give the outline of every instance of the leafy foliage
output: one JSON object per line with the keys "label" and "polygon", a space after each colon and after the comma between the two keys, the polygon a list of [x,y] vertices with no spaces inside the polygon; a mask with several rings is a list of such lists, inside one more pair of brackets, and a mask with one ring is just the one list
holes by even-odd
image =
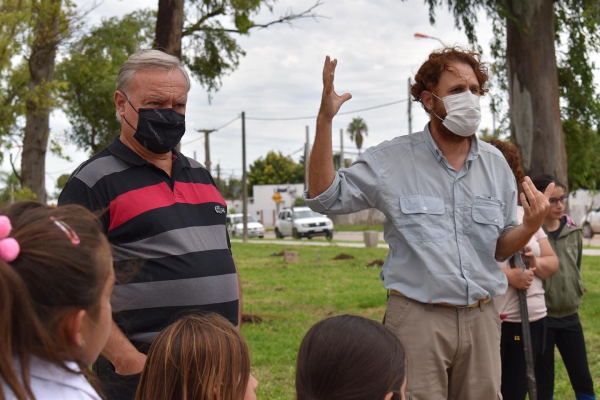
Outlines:
{"label": "leafy foliage", "polygon": [[564,0],[555,4],[557,19],[557,43],[566,45],[567,51],[558,61],[559,83],[563,105],[561,109],[569,169],[568,170],[570,187],[574,190],[581,187],[596,190],[600,185],[600,166],[597,161],[600,157],[600,138],[598,130],[598,121],[600,121],[600,100],[594,80],[594,70],[596,66],[590,60],[590,53],[600,51],[600,38],[597,33],[600,23],[600,6],[594,1]]}
{"label": "leafy foliage", "polygon": [[250,170],[248,174],[249,188],[252,188],[252,185],[276,184],[291,183],[302,183],[304,180],[304,168],[299,164],[295,162],[289,157],[284,156],[281,152],[277,153],[271,151],[263,158],[259,158],[250,166]]}
{"label": "leafy foliage", "polygon": [[151,11],[144,10],[125,15],[121,20],[115,17],[103,20],[101,24],[86,34],[70,46],[68,55],[57,67],[57,78],[67,83],[60,92],[62,107],[72,127],[67,136],[78,146],[95,154],[111,142],[120,132],[120,124],[115,117],[115,107],[113,98],[119,70],[127,57],[139,49],[150,46],[154,34],[155,16]]}
{"label": "leafy foliage", "polygon": [[[238,67],[240,58],[244,56],[245,52],[236,41],[235,35],[248,35],[252,29],[266,28],[274,24],[283,23],[288,23],[301,18],[317,18],[313,10],[321,4],[320,0],[307,10],[295,15],[291,10],[276,20],[261,24],[254,21],[254,17],[259,13],[262,7],[272,10],[275,0],[188,0],[188,8],[182,34],[182,59],[199,82],[211,93],[220,88],[222,77],[232,72]],[[225,23],[228,19],[230,24]]]}
{"label": "leafy foliage", "polygon": [[228,199],[238,199],[242,197],[242,180],[234,177],[230,177],[229,179],[215,179],[215,182],[219,191],[223,198]]}
{"label": "leafy foliage", "polygon": [[15,173],[8,174],[4,172],[0,172],[0,178],[3,182],[4,188],[0,189],[0,205],[4,206],[12,203],[12,202],[32,200],[36,200],[37,196],[30,188],[22,188],[19,180]]}

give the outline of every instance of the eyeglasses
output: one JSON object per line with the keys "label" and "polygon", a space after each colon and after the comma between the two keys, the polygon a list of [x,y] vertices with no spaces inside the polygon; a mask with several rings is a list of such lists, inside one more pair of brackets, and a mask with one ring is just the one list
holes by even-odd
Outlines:
{"label": "eyeglasses", "polygon": [[549,202],[551,205],[555,205],[559,202],[560,202],[564,205],[567,201],[569,196],[566,194],[558,198],[551,198],[550,197]]}

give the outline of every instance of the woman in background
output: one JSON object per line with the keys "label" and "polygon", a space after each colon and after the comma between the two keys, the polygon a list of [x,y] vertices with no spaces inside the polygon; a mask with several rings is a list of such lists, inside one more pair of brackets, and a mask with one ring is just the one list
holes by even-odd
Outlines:
{"label": "woman in background", "polygon": [[545,298],[548,311],[546,344],[543,356],[538,358],[536,365],[536,376],[539,400],[549,400],[553,398],[554,384],[554,346],[558,348],[568,373],[577,400],[596,400],[593,383],[587,360],[586,348],[583,330],[579,317],[578,308],[583,298],[583,283],[581,273],[583,238],[581,229],[564,213],[568,196],[567,187],[553,176],[545,174],[536,177],[532,180],[536,188],[546,187],[551,183],[555,184],[554,192],[549,200],[551,207],[543,226],[544,232],[548,235],[549,241],[560,261],[559,269],[555,275],[544,281]]}
{"label": "woman in background", "polygon": [[[527,245],[524,260],[529,260],[529,269],[524,272],[519,268],[510,269],[509,261],[498,263],[507,277],[509,285],[505,295],[494,298],[494,303],[503,320],[501,338],[502,382],[501,388],[503,397],[508,400],[525,400],[528,391],[527,386],[526,366],[522,336],[522,323],[519,298],[517,290],[525,290],[527,294],[527,304],[534,360],[541,356],[544,348],[546,332],[546,318],[547,312],[542,281],[555,274],[558,269],[558,260],[542,228],[532,238]],[[521,168],[518,150],[514,145],[508,142],[493,139],[490,143],[501,151],[512,170],[517,182],[517,187],[521,190],[525,175]],[[522,223],[524,212],[523,207],[519,205],[517,211],[519,223]]]}

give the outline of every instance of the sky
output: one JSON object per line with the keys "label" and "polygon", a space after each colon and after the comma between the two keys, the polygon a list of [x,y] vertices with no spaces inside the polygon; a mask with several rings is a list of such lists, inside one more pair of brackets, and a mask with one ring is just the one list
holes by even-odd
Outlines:
{"label": "sky", "polygon": [[[182,140],[181,152],[204,163],[204,139],[197,129],[212,129],[223,125],[245,112],[246,117],[247,165],[271,150],[279,151],[298,160],[305,141],[307,125],[312,143],[315,132],[315,119],[288,121],[257,121],[250,118],[285,118],[317,116],[322,88],[322,68],[326,54],[338,59],[335,81],[337,94],[349,92],[354,97],[344,104],[340,112],[348,112],[406,99],[408,95],[408,78],[414,75],[430,52],[442,45],[436,40],[414,38],[414,32],[439,38],[447,45],[467,45],[466,35],[455,27],[451,14],[443,7],[436,11],[436,25],[430,25],[427,8],[422,0],[322,0],[323,4],[315,11],[324,18],[297,20],[292,27],[284,24],[252,32],[250,36],[239,37],[238,42],[247,54],[242,58],[238,69],[223,79],[222,88],[214,94],[210,103],[206,90],[194,81],[188,99],[186,115],[187,131]],[[353,117],[362,117],[369,128],[363,144],[364,149],[408,132],[407,102],[402,103],[373,110],[336,116],[333,122],[333,147],[336,152],[340,145],[340,129],[345,129]],[[241,122],[238,120],[211,135],[210,143],[213,175],[217,164],[221,165],[222,177],[242,176]],[[87,15],[86,25],[94,26],[104,18],[123,15],[141,8],[157,8],[158,1],[126,0],[105,0]],[[56,179],[62,174],[71,172],[90,155],[70,144],[64,148],[73,161],[66,161],[49,154],[46,163],[48,192],[53,194]],[[279,0],[271,12],[265,8],[254,20],[260,24],[275,19],[289,11],[301,12],[313,5],[316,0]],[[492,38],[491,23],[482,12],[479,16],[476,32],[484,53],[484,61],[491,61],[489,47]],[[69,122],[61,111],[51,113],[51,132],[56,135],[69,129]],[[413,103],[412,131],[421,131],[429,118],[417,103]],[[481,99],[482,121],[480,128],[493,128],[488,96]],[[356,155],[357,149],[344,132],[344,150],[347,157]],[[79,7],[89,7],[90,0],[75,0]],[[1,169],[10,169],[6,157]]]}

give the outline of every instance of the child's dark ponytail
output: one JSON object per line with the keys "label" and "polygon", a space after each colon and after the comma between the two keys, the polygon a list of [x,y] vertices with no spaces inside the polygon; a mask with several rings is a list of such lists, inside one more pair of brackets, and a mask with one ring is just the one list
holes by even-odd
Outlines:
{"label": "child's dark ponytail", "polygon": [[[19,343],[29,343],[33,342],[37,328],[36,323],[37,319],[30,304],[26,286],[11,266],[4,261],[0,259],[0,375],[8,387],[18,400],[25,400],[33,397],[27,377],[28,373],[28,346],[22,347]],[[13,356],[25,361],[21,366],[21,376],[18,376],[13,366]],[[0,390],[0,399],[4,400],[3,390]]]}
{"label": "child's dark ponytail", "polygon": [[[15,203],[0,213],[8,218],[13,228],[8,235],[18,243],[20,249],[16,258],[9,261],[0,251],[0,379],[18,400],[35,399],[29,383],[29,366],[32,355],[68,370],[64,363],[67,359],[67,344],[59,331],[59,325],[66,312],[74,308],[87,310],[92,315],[98,312],[100,298],[110,271],[96,259],[100,248],[110,249],[98,219],[88,210],[80,206],[50,207],[31,202]],[[0,389],[0,400],[5,400],[4,391]],[[83,374],[87,366],[79,362]],[[15,368],[15,360],[19,364],[20,368]]]}

